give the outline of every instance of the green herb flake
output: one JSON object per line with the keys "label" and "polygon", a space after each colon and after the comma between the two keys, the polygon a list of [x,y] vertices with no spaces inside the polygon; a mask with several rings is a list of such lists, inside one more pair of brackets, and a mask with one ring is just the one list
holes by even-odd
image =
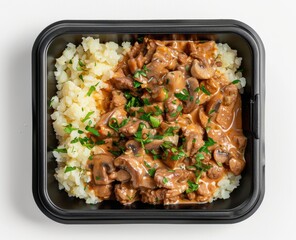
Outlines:
{"label": "green herb flake", "polygon": [[80,67],[84,67],[86,65],[82,62],[83,61],[79,59],[79,61],[78,62]]}
{"label": "green herb flake", "polygon": [[144,65],[142,69],[138,70],[136,70],[133,77],[135,78],[139,78],[141,76],[147,77],[147,74],[148,70],[146,65]]}
{"label": "green herb flake", "polygon": [[91,160],[93,160],[93,155],[90,155],[88,159]]}
{"label": "green herb flake", "polygon": [[81,130],[78,130],[79,135],[80,134],[81,134],[85,133]]}
{"label": "green herb flake", "polygon": [[86,121],[91,118],[89,117],[95,112],[93,111],[89,112],[88,112],[85,117],[80,121],[84,122]]}
{"label": "green herb flake", "polygon": [[189,98],[190,97],[189,93],[187,89],[183,89],[180,93],[176,93],[174,94],[176,98],[177,98],[183,101],[187,101]]}
{"label": "green herb flake", "polygon": [[209,115],[213,114],[213,113],[217,111],[215,109],[211,109],[209,112]]}
{"label": "green herb flake", "polygon": [[60,153],[67,153],[67,149],[65,148],[57,148],[52,151],[54,151]]}
{"label": "green herb flake", "polygon": [[152,177],[154,177],[156,170],[155,168],[151,168],[149,169],[148,170],[148,174]]}
{"label": "green herb flake", "polygon": [[143,101],[144,105],[151,105],[151,104],[148,98],[144,98]]}
{"label": "green herb flake", "polygon": [[193,91],[198,93],[200,90],[200,88],[198,87]]}
{"label": "green herb flake", "polygon": [[105,141],[103,140],[99,140],[94,143],[97,145],[101,145],[105,144]]}
{"label": "green herb flake", "polygon": [[196,99],[195,103],[198,104],[200,103],[200,100],[198,99]]}
{"label": "green herb flake", "polygon": [[151,168],[151,165],[146,161],[144,161],[144,165],[148,168]]}
{"label": "green herb flake", "polygon": [[84,83],[83,75],[81,74],[80,73],[79,77]]}
{"label": "green herb flake", "polygon": [[64,173],[70,172],[71,171],[76,170],[76,169],[75,165],[74,167],[70,166],[67,166],[64,171]]}
{"label": "green herb flake", "polygon": [[117,157],[121,155],[122,153],[122,151],[120,151],[108,150],[109,152],[113,154],[113,155]]}
{"label": "green herb flake", "polygon": [[159,116],[163,114],[163,112],[157,104],[155,107],[154,105],[154,107],[156,111],[154,113],[155,116]]}
{"label": "green herb flake", "polygon": [[120,124],[118,122],[116,118],[111,118],[108,123],[108,126],[117,132],[120,130],[118,129],[124,126],[129,122],[129,118],[124,119]]}
{"label": "green herb flake", "polygon": [[186,64],[185,69],[187,72],[190,70],[190,66],[188,65],[187,66]]}
{"label": "green herb flake", "polygon": [[76,130],[78,130],[78,128],[74,128],[73,129],[72,124],[68,124],[70,125],[67,125],[64,129],[65,132],[69,134],[73,131]]}
{"label": "green herb flake", "polygon": [[96,88],[93,84],[89,89],[86,95],[88,96],[92,96],[91,95],[96,89]]}
{"label": "green herb flake", "polygon": [[88,126],[86,126],[85,130],[86,130],[96,136],[100,136],[100,135],[96,129],[92,127]]}
{"label": "green herb flake", "polygon": [[166,184],[168,183],[168,179],[165,177],[164,176],[162,181],[165,185]]}
{"label": "green herb flake", "polygon": [[72,61],[72,59],[70,59],[69,64],[70,64],[74,63]]}
{"label": "green herb flake", "polygon": [[136,81],[134,81],[133,84],[134,88],[138,88],[142,86],[140,85],[143,83]]}
{"label": "green herb flake", "polygon": [[160,126],[160,120],[159,119],[152,116],[150,116],[150,122],[153,128],[156,128]]}
{"label": "green herb flake", "polygon": [[199,161],[204,159],[205,158],[203,154],[199,153],[196,155],[196,160]]}
{"label": "green herb flake", "polygon": [[69,143],[74,144],[78,142],[79,142],[79,138],[76,137]]}
{"label": "green herb flake", "polygon": [[101,179],[100,176],[96,176],[95,179],[98,181]]}
{"label": "green herb flake", "polygon": [[237,84],[241,82],[239,79],[235,79],[237,80],[232,81],[232,84]]}
{"label": "green herb flake", "polygon": [[187,181],[188,185],[188,190],[187,188],[186,193],[190,193],[198,190],[199,185],[189,180]]}
{"label": "green herb flake", "polygon": [[211,94],[203,84],[201,87],[201,90],[207,95],[211,95]]}

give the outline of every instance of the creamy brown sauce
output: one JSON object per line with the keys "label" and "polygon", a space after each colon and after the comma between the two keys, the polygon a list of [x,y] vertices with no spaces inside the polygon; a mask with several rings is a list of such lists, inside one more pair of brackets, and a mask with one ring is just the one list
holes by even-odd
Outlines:
{"label": "creamy brown sauce", "polygon": [[89,186],[100,199],[115,199],[124,204],[130,204],[137,201],[153,204],[202,203],[210,201],[217,188],[217,184],[229,171],[238,176],[245,167],[244,152],[247,142],[242,130],[241,105],[241,97],[235,85],[228,82],[216,69],[217,63],[215,59],[216,44],[211,41],[207,42],[189,41],[162,41],[145,38],[143,43],[136,42],[130,51],[116,67],[114,76],[110,81],[109,87],[103,91],[98,103],[99,107],[103,109],[103,114],[96,126],[100,136],[92,136],[94,142],[98,143],[94,149],[94,156],[87,162],[92,172],[92,180]]}

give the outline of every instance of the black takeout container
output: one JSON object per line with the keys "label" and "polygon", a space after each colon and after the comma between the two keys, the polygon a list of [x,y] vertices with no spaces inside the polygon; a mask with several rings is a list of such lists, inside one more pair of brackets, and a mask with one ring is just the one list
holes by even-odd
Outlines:
{"label": "black takeout container", "polygon": [[[33,195],[38,206],[45,215],[54,220],[63,223],[232,223],[244,220],[256,211],[262,201],[264,194],[264,173],[265,169],[264,152],[264,97],[265,93],[264,66],[264,47],[258,35],[249,26],[234,20],[189,20],[117,21],[62,21],[54,23],[42,31],[36,40],[32,52],[33,104]],[[246,163],[246,168],[242,174],[240,185],[227,200],[217,200],[211,203],[203,204],[156,206],[140,203],[135,203],[130,206],[124,206],[116,202],[108,201],[93,205],[88,205],[82,200],[68,197],[67,193],[58,189],[58,184],[54,177],[54,171],[56,163],[51,151],[57,146],[57,142],[50,117],[52,110],[48,108],[48,102],[56,92],[56,82],[53,74],[54,70],[55,59],[60,56],[67,43],[71,42],[77,45],[82,41],[82,36],[99,36],[101,42],[112,41],[119,43],[123,41],[132,41],[145,34],[156,34],[162,38],[171,39],[190,39],[213,40],[224,43],[228,43],[230,47],[238,50],[238,55],[243,58],[242,66],[247,83],[242,97],[243,117],[243,129],[248,141],[245,155]]]}

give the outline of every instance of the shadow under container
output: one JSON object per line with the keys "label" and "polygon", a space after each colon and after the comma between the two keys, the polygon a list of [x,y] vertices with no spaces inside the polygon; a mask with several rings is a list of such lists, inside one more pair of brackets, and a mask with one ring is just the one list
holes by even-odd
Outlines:
{"label": "shadow under container", "polygon": [[[238,21],[232,20],[171,20],[137,21],[69,21],[55,22],[42,31],[36,40],[32,50],[33,106],[33,195],[38,206],[45,215],[58,222],[65,223],[234,223],[244,220],[255,212],[262,201],[264,194],[264,173],[265,169],[264,152],[264,101],[265,97],[264,62],[264,47],[258,35],[248,26]],[[54,177],[56,163],[51,151],[58,145],[52,125],[50,115],[53,111],[48,108],[48,102],[56,93],[56,81],[54,76],[55,66],[55,59],[61,55],[67,44],[71,42],[77,45],[81,43],[83,36],[100,37],[100,42],[113,41],[119,44],[123,41],[134,41],[143,35],[154,35],[162,39],[177,40],[212,40],[223,43],[228,43],[231,48],[238,50],[238,56],[243,58],[242,64],[243,74],[247,81],[242,97],[243,129],[244,133],[247,138],[247,147],[245,153],[246,167],[242,174],[240,185],[227,200],[217,200],[208,204],[160,205],[150,205],[137,202],[128,207],[114,201],[106,201],[93,205],[87,205],[83,200],[68,197],[67,193],[58,189],[58,184]]]}

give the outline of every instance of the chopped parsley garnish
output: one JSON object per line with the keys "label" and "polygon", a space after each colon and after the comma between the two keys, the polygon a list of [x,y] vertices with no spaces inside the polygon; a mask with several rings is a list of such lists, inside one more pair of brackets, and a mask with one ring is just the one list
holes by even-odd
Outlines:
{"label": "chopped parsley garnish", "polygon": [[148,174],[152,177],[154,177],[156,170],[155,168],[151,168],[149,169],[148,170]]}
{"label": "chopped parsley garnish", "polygon": [[70,125],[67,125],[64,129],[65,132],[69,134],[73,131],[76,130],[78,130],[78,128],[74,128],[73,129],[72,124],[68,124]]}
{"label": "chopped parsley garnish", "polygon": [[53,96],[50,101],[49,108],[51,108],[54,100]]}
{"label": "chopped parsley garnish", "polygon": [[150,116],[153,114],[151,113],[145,113],[141,115],[140,118],[142,120],[149,122],[150,120]]}
{"label": "chopped parsley garnish", "polygon": [[88,159],[91,160],[93,160],[93,155],[90,155]]}
{"label": "chopped parsley garnish", "polygon": [[209,111],[209,115],[210,115],[215,112],[217,111],[214,109],[213,109]]}
{"label": "chopped parsley garnish", "polygon": [[117,132],[120,130],[118,129],[124,126],[129,122],[129,118],[124,119],[120,124],[118,122],[116,118],[111,118],[108,123],[108,126]]}
{"label": "chopped parsley garnish", "polygon": [[128,101],[125,107],[126,109],[127,110],[131,108],[132,107],[137,107],[141,106],[141,100],[140,102],[139,98],[135,97],[129,92],[125,92],[124,95],[125,97]]}
{"label": "chopped parsley garnish", "polygon": [[148,168],[151,168],[151,165],[146,161],[144,161],[144,165]]}
{"label": "chopped parsley garnish", "polygon": [[83,61],[79,59],[79,61],[78,62],[80,67],[84,67],[86,65],[82,62]]}
{"label": "chopped parsley garnish", "polygon": [[195,92],[199,92],[200,88],[198,87],[193,91]]}
{"label": "chopped parsley garnish", "polygon": [[93,93],[91,92],[94,92],[95,91],[97,86],[99,83],[99,81],[96,85],[92,85],[89,89],[86,95],[89,96]]}
{"label": "chopped parsley garnish", "polygon": [[151,105],[151,104],[148,98],[143,98],[143,101],[144,105]]}
{"label": "chopped parsley garnish", "polygon": [[154,112],[155,117],[156,116],[158,116],[163,114],[163,112],[157,104],[156,106],[153,107],[157,110]]}
{"label": "chopped parsley garnish", "polygon": [[209,146],[212,146],[217,143],[211,138],[209,136],[207,142],[206,140],[203,146],[199,149],[199,153],[200,152],[210,153],[208,149]]}
{"label": "chopped parsley garnish", "polygon": [[174,131],[179,129],[177,128],[179,127],[168,127],[165,131],[163,136],[165,137],[170,136],[174,136]]}
{"label": "chopped parsley garnish", "polygon": [[79,138],[77,137],[76,137],[69,143],[73,144],[79,142]]}
{"label": "chopped parsley garnish", "polygon": [[117,151],[113,150],[108,150],[109,152],[113,154],[113,155],[117,157],[121,155],[123,152],[122,150]]}
{"label": "chopped parsley garnish", "polygon": [[91,133],[95,135],[96,136],[100,136],[100,135],[96,129],[92,127],[91,128],[88,124],[88,126],[86,126],[85,130],[86,130]]}
{"label": "chopped parsley garnish", "polygon": [[177,111],[170,114],[171,117],[175,117],[182,111],[183,107],[180,105],[178,105],[176,110]]}
{"label": "chopped parsley garnish", "polygon": [[69,64],[70,64],[74,63],[72,61],[72,59],[70,59]]}
{"label": "chopped parsley garnish", "polygon": [[152,127],[155,128],[159,127],[160,125],[160,120],[159,119],[152,116],[150,116],[150,120],[149,118]]}
{"label": "chopped parsley garnish", "polygon": [[161,146],[161,147],[165,149],[169,149],[173,147],[173,143],[169,141],[164,141]]}
{"label": "chopped parsley garnish", "polygon": [[100,176],[96,176],[95,179],[98,181],[101,179]]}
{"label": "chopped parsley garnish", "polygon": [[141,84],[143,83],[136,81],[134,81],[133,84],[134,87],[137,88],[141,87]]}
{"label": "chopped parsley garnish", "polygon": [[189,93],[187,89],[183,89],[181,92],[177,93],[174,94],[176,98],[177,98],[183,101],[187,101],[188,100],[190,95],[189,94]]}
{"label": "chopped parsley garnish", "polygon": [[232,84],[237,84],[241,82],[239,79],[235,79],[237,80],[232,81]]}
{"label": "chopped parsley garnish", "polygon": [[79,77],[84,83],[83,75],[81,74],[80,73]]}
{"label": "chopped parsley garnish", "polygon": [[156,169],[151,167],[151,166],[148,162],[144,161],[144,165],[148,168],[148,174],[152,177],[154,177],[154,175],[156,171]]}
{"label": "chopped parsley garnish", "polygon": [[165,185],[166,184],[168,183],[168,179],[165,177],[164,176],[162,181]]}
{"label": "chopped parsley garnish", "polygon": [[197,104],[201,103],[199,102],[201,101],[197,98],[195,102]]}
{"label": "chopped parsley garnish", "polygon": [[90,111],[92,112],[87,113],[85,117],[80,121],[84,122],[86,121],[91,118],[90,117],[94,112],[95,111]]}
{"label": "chopped parsley garnish", "polygon": [[201,87],[201,90],[207,95],[211,95],[211,94],[203,84]]}
{"label": "chopped parsley garnish", "polygon": [[148,70],[146,65],[144,65],[142,69],[138,70],[135,71],[137,72],[135,72],[133,77],[136,78],[140,78],[138,77],[142,76],[146,77],[147,75]]}
{"label": "chopped parsley garnish", "polygon": [[67,166],[64,171],[64,173],[70,172],[71,171],[76,170],[76,169],[75,165],[74,167],[70,166]]}
{"label": "chopped parsley garnish", "polygon": [[69,143],[73,144],[79,142],[80,142],[81,145],[87,147],[88,149],[92,149],[94,147],[94,143],[90,138],[86,137],[82,138],[80,137],[76,137]]}
{"label": "chopped parsley garnish", "polygon": [[143,148],[144,150],[144,145],[149,143],[153,141],[154,140],[150,138],[149,133],[148,136],[145,138],[143,138],[142,130],[145,129],[143,128],[147,126],[145,124],[141,122],[139,125],[139,126],[136,133],[134,134],[135,140],[141,143],[141,145]]}
{"label": "chopped parsley garnish", "polygon": [[105,141],[103,140],[99,140],[94,143],[97,145],[101,145],[105,144]]}
{"label": "chopped parsley garnish", "polygon": [[195,183],[190,180],[187,181],[188,185],[188,189],[186,189],[186,193],[190,193],[196,191],[198,189],[199,185]]}
{"label": "chopped parsley garnish", "polygon": [[67,153],[67,149],[65,148],[58,148],[53,150],[53,151],[60,153]]}
{"label": "chopped parsley garnish", "polygon": [[186,153],[181,149],[177,150],[178,151],[173,151],[174,148],[171,149],[171,151],[175,154],[171,156],[171,160],[176,161],[184,157],[186,157]]}

